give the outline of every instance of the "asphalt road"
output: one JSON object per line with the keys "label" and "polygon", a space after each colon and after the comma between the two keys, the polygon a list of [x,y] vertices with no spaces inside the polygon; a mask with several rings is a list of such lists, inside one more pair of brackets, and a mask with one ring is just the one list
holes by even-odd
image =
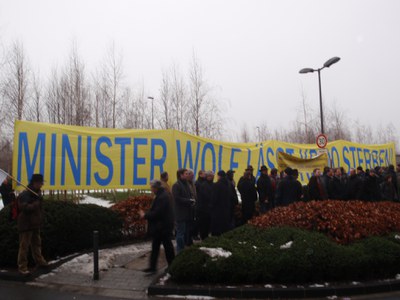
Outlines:
{"label": "asphalt road", "polygon": [[104,297],[96,295],[82,295],[77,293],[65,292],[54,289],[47,289],[31,286],[24,283],[13,282],[9,281],[0,281],[0,300],[66,300],[93,300],[97,299],[104,300],[127,300],[122,298]]}
{"label": "asphalt road", "polygon": [[[55,289],[44,288],[28,285],[23,283],[8,281],[0,281],[0,300],[96,300],[126,300],[126,298],[122,298],[96,295],[87,295],[71,292],[62,291]],[[400,300],[400,292],[394,292],[392,293],[358,296],[346,298],[336,298],[339,300],[343,299],[350,300],[362,300],[360,299],[369,300]],[[155,298],[146,298],[149,299],[164,299],[160,297]],[[326,297],[321,299],[327,299]]]}

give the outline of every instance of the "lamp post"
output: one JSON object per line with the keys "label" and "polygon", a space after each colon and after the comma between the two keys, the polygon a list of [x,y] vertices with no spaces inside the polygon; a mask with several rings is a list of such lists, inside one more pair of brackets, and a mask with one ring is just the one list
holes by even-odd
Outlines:
{"label": "lamp post", "polygon": [[319,91],[320,111],[321,129],[321,133],[324,134],[324,125],[323,110],[322,99],[321,80],[321,76],[320,74],[322,69],[327,68],[336,63],[340,60],[340,57],[333,57],[324,63],[323,67],[316,69],[308,68],[304,68],[299,71],[300,74],[318,72]]}
{"label": "lamp post", "polygon": [[255,128],[257,129],[258,137],[257,138],[258,142],[261,142],[260,129],[260,127],[258,126]]}
{"label": "lamp post", "polygon": [[152,122],[152,129],[154,129],[154,97],[149,96],[148,99],[152,101],[152,112],[151,116]]}

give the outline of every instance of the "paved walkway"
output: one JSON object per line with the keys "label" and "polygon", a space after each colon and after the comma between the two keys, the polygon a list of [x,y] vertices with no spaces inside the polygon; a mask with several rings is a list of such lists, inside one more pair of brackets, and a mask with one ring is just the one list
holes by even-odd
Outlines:
{"label": "paved walkway", "polygon": [[[160,257],[158,266],[159,272],[155,274],[148,275],[141,271],[148,267],[150,251],[150,244],[148,243],[144,248],[132,253],[123,253],[115,256],[108,268],[100,271],[100,277],[98,281],[93,280],[93,275],[92,271],[84,270],[80,272],[76,270],[79,265],[79,260],[71,263],[70,265],[66,264],[57,270],[41,276],[33,281],[27,284],[47,288],[52,288],[72,292],[79,292],[83,294],[89,294],[103,296],[110,296],[122,298],[137,299],[142,299],[147,298],[146,292],[147,288],[165,269],[167,265],[163,250],[160,251]],[[80,258],[85,260],[85,257]]]}

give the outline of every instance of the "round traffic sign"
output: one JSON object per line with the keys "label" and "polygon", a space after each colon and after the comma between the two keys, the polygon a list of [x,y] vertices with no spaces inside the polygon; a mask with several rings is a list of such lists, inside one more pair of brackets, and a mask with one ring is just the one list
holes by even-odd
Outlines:
{"label": "round traffic sign", "polygon": [[325,134],[321,134],[317,136],[316,143],[319,148],[325,148],[327,146],[328,140],[327,136]]}

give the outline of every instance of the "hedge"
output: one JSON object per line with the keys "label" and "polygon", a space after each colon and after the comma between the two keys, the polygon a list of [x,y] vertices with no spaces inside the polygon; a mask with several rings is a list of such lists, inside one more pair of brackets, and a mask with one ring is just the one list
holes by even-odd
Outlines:
{"label": "hedge", "polygon": [[[91,204],[75,204],[70,202],[60,201],[44,201],[43,205],[45,213],[44,223],[41,231],[42,241],[42,251],[45,258],[49,260],[91,248],[93,244],[93,231],[98,229],[100,238],[100,245],[122,241],[122,221],[119,215],[115,212],[106,208]],[[16,266],[18,247],[18,233],[16,221],[9,221],[9,207],[5,207],[0,212],[0,266]]]}
{"label": "hedge", "polygon": [[[310,283],[332,281],[358,280],[380,278],[390,278],[400,272],[400,240],[395,238],[395,234],[385,237],[370,237],[347,246],[337,244],[323,234],[301,229],[286,227],[278,227],[266,229],[258,228],[251,225],[245,225],[217,238],[211,237],[200,244],[184,250],[176,257],[169,270],[174,281],[184,283],[241,284],[270,283]],[[202,251],[199,247],[221,248],[233,254],[227,258],[220,257],[214,259]],[[290,248],[286,249],[280,247],[291,241],[293,242]]]}
{"label": "hedge", "polygon": [[387,201],[377,202],[353,201],[326,200],[326,201],[297,202],[285,207],[278,207],[258,217],[253,218],[250,223],[261,228],[266,228],[278,226],[287,226],[300,228],[317,231],[325,234],[333,240],[341,244],[346,244],[371,236],[379,236],[386,235],[395,231],[400,231],[400,203]]}

